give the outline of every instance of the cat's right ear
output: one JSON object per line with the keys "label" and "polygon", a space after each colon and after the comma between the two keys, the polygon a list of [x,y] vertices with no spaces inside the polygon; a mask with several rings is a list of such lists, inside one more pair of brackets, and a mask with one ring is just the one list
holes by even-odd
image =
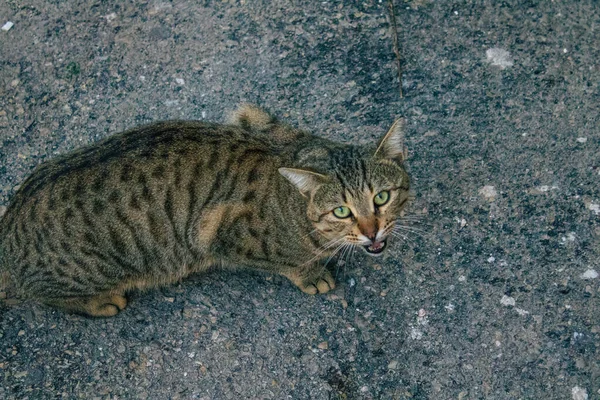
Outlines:
{"label": "cat's right ear", "polygon": [[404,132],[405,120],[402,118],[399,117],[381,140],[374,155],[375,158],[393,161],[401,163],[407,158],[407,150],[404,144]]}
{"label": "cat's right ear", "polygon": [[283,167],[278,169],[279,173],[295,186],[296,186],[301,193],[305,196],[310,197],[311,194],[327,181],[327,177],[326,176],[312,171],[293,168],[285,168]]}

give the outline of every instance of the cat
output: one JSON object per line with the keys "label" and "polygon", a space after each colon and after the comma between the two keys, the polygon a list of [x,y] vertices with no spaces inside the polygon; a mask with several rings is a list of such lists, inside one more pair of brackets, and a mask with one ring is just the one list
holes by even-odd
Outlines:
{"label": "cat", "polygon": [[360,247],[373,256],[380,255],[388,246],[387,241],[409,198],[409,178],[403,165],[406,155],[403,143],[403,119],[398,119],[375,147],[339,144],[291,127],[256,106],[245,105],[240,108],[229,123],[224,125],[194,121],[165,121],[135,128],[39,165],[18,189],[0,222],[0,267],[21,296],[72,312],[101,317],[114,316],[127,306],[127,291],[172,283],[214,265],[240,265],[283,275],[308,294],[325,293],[335,287],[335,281],[322,260],[349,246]]}

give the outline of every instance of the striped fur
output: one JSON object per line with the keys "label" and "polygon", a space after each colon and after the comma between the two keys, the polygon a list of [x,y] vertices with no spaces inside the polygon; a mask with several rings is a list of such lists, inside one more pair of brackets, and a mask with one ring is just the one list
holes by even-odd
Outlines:
{"label": "striped fur", "polygon": [[[40,165],[18,190],[0,224],[0,272],[6,272],[21,295],[72,311],[97,316],[113,316],[126,306],[125,292],[174,282],[213,265],[242,265],[285,275],[307,293],[326,292],[335,286],[334,280],[319,260],[332,255],[339,243],[360,244],[363,229],[383,229],[397,219],[407,198],[408,178],[395,151],[385,150],[394,158],[384,158],[370,150],[334,143],[291,128],[253,106],[240,110],[231,125],[220,125],[189,121],[167,121],[136,128]],[[300,191],[281,170],[287,168],[323,178]],[[392,200],[379,210],[372,207],[372,197],[380,190],[391,190]],[[339,220],[330,212],[341,204],[348,204],[356,213],[352,220]],[[393,144],[402,142],[394,133]]]}

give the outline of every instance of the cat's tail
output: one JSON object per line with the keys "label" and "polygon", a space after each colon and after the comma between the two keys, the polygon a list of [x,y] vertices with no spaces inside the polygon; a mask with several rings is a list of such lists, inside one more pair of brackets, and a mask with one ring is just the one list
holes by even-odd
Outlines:
{"label": "cat's tail", "polygon": [[228,123],[249,131],[266,134],[277,144],[284,145],[291,143],[308,136],[306,132],[294,128],[280,121],[274,116],[257,106],[250,104],[242,104],[238,109],[232,112],[228,119]]}
{"label": "cat's tail", "polygon": [[[11,280],[6,263],[4,257],[4,253],[3,244],[0,239],[0,314],[2,311],[4,307],[5,309],[9,293],[8,295]],[[2,233],[2,226],[5,222],[3,220],[3,215],[0,214],[0,238],[3,237]]]}
{"label": "cat's tail", "polygon": [[233,125],[239,126],[245,129],[249,129],[264,132],[271,130],[278,122],[277,118],[271,115],[267,112],[256,105],[248,104],[243,104],[230,114],[228,122]]}

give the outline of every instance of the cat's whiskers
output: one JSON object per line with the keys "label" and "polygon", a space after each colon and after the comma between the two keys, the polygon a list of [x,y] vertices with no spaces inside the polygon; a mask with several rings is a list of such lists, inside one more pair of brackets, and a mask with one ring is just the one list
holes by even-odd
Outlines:
{"label": "cat's whiskers", "polygon": [[324,264],[326,267],[328,264],[335,255],[341,250],[345,248],[348,244],[349,243],[340,243],[333,252],[328,258]]}
{"label": "cat's whiskers", "polygon": [[[343,267],[344,274],[344,278],[345,280],[345,275],[346,267],[348,264],[349,260],[349,256],[353,255],[356,245],[350,242],[345,244],[344,248],[343,248],[339,259],[337,263],[336,264],[336,272],[335,277],[337,281],[337,279],[340,267]],[[340,263],[340,261],[343,261],[343,264]]]}
{"label": "cat's whiskers", "polygon": [[393,231],[399,232],[401,232],[399,231],[412,233],[418,236],[423,237],[427,234],[427,232],[421,229],[411,226],[403,225],[396,223],[394,227],[393,226]]}
{"label": "cat's whiskers", "polygon": [[413,239],[404,234],[397,232],[391,232],[391,235],[397,238],[401,239],[406,242],[407,242],[413,246],[416,246],[416,241]]}
{"label": "cat's whiskers", "polygon": [[335,246],[345,239],[343,236],[339,238],[331,240],[316,250],[317,251],[316,255],[304,263],[299,266],[304,266],[320,258],[321,255],[329,249],[334,246]]}
{"label": "cat's whiskers", "polygon": [[425,222],[424,223],[425,216],[421,215],[410,215],[408,216],[403,216],[397,219],[396,222],[402,222],[412,224],[418,224],[425,227],[430,228],[432,227],[432,224]]}
{"label": "cat's whiskers", "polygon": [[301,237],[302,240],[306,238],[316,232],[320,230],[317,228],[314,229],[305,235]]}

